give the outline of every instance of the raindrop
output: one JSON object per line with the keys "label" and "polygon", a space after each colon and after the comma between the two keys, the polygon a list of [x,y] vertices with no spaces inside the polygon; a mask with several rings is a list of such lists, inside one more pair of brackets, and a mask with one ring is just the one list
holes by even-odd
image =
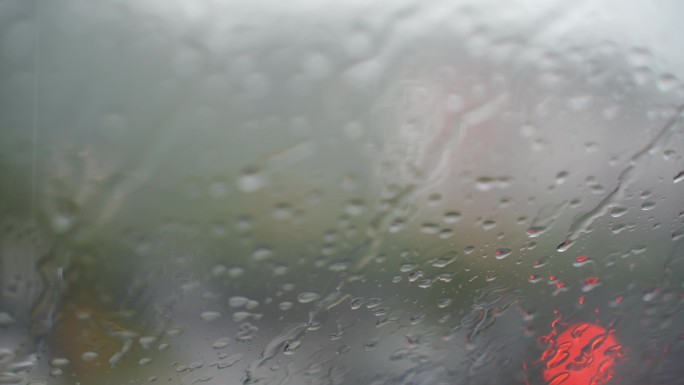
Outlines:
{"label": "raindrop", "polygon": [[371,313],[376,316],[383,316],[389,313],[391,309],[387,307],[377,307],[372,310]]}
{"label": "raindrop", "polygon": [[232,296],[228,301],[229,306],[235,308],[242,307],[246,305],[248,303],[249,299],[245,297],[241,296]]}
{"label": "raindrop", "polygon": [[492,220],[485,220],[482,224],[483,229],[488,231],[496,227],[496,221]]}
{"label": "raindrop", "polygon": [[409,320],[409,321],[411,324],[412,325],[416,325],[422,322],[425,318],[425,314],[419,313],[415,314],[413,314]]}
{"label": "raindrop", "polygon": [[216,311],[205,311],[200,314],[200,317],[203,321],[208,322],[212,322],[217,320],[221,318],[221,313]]}
{"label": "raindrop", "polygon": [[450,211],[446,213],[445,213],[443,219],[442,217],[442,221],[447,224],[453,224],[461,220],[461,213],[457,211]]}
{"label": "raindrop", "polygon": [[678,84],[678,79],[674,75],[670,74],[664,74],[657,78],[656,84],[659,91],[664,92],[669,92],[676,88]]}
{"label": "raindrop", "polygon": [[415,269],[417,265],[413,264],[407,263],[406,264],[402,264],[399,269],[399,271],[404,273],[409,272]]}
{"label": "raindrop", "polygon": [[[0,375],[0,384],[15,384],[22,383],[24,379],[23,375],[19,373],[6,372],[2,372]],[[50,373],[55,372],[55,376],[61,375],[61,369],[55,369]]]}
{"label": "raindrop", "polygon": [[644,253],[647,249],[648,248],[644,245],[634,245],[630,250],[631,253],[636,255]]}
{"label": "raindrop", "polygon": [[362,200],[355,199],[348,201],[345,207],[345,212],[350,215],[353,216],[358,216],[364,213],[365,211],[365,206]]}
{"label": "raindrop", "polygon": [[442,195],[438,193],[432,193],[428,198],[428,203],[432,205],[437,205],[442,199]]}
{"label": "raindrop", "polygon": [[50,366],[57,368],[62,367],[63,367],[69,364],[70,360],[66,358],[62,357],[58,358],[54,358],[49,361]]}
{"label": "raindrop", "polygon": [[52,225],[53,229],[56,233],[61,234],[65,233],[71,229],[74,223],[74,219],[73,216],[65,213],[60,213],[52,216]]}
{"label": "raindrop", "polygon": [[414,282],[419,279],[424,275],[424,272],[421,270],[417,270],[410,273],[407,278],[409,282]]}
{"label": "raindrop", "polygon": [[443,256],[438,258],[431,261],[432,266],[439,268],[441,268],[445,267],[454,262],[457,258],[457,253],[455,252],[450,252]]}
{"label": "raindrop", "polygon": [[549,257],[547,256],[545,256],[538,259],[533,262],[532,263],[533,268],[540,268],[544,266],[548,263]]}
{"label": "raindrop", "polygon": [[212,344],[212,348],[217,349],[222,349],[226,347],[230,344],[231,340],[229,337],[223,337],[218,339]]}
{"label": "raindrop", "polygon": [[351,309],[355,310],[360,308],[365,302],[365,298],[359,297],[352,299],[350,305]]}
{"label": "raindrop", "polygon": [[37,360],[36,362],[34,358],[35,357],[30,357],[28,360],[15,362],[8,366],[7,369],[12,372],[28,371],[32,370],[38,366]]}
{"label": "raindrop", "polygon": [[656,206],[656,202],[652,201],[647,201],[643,203],[642,202],[641,208],[643,211],[647,211],[652,209]]}
{"label": "raindrop", "polygon": [[244,269],[240,267],[233,267],[228,270],[228,275],[229,277],[234,279],[239,277],[243,275],[244,271]]}
{"label": "raindrop", "polygon": [[144,336],[139,339],[139,342],[142,347],[146,349],[149,349],[153,343],[157,340],[157,337],[153,336]]}
{"label": "raindrop", "polygon": [[563,252],[569,249],[570,246],[572,246],[573,242],[568,239],[567,239],[557,246],[557,251],[562,252]]}
{"label": "raindrop", "polygon": [[251,217],[247,216],[243,216],[238,219],[236,225],[237,230],[243,233],[249,231],[253,229],[253,221]]}
{"label": "raindrop", "polygon": [[590,187],[592,193],[598,194],[602,194],[605,192],[605,188],[603,185],[599,184],[595,184]]}
{"label": "raindrop", "polygon": [[282,286],[282,290],[287,292],[288,291],[292,291],[295,287],[295,285],[291,283],[284,283]]}
{"label": "raindrop", "polygon": [[680,171],[673,179],[674,184],[675,183],[678,183],[684,180],[684,171]]}
{"label": "raindrop", "polygon": [[273,255],[273,253],[271,249],[267,247],[260,247],[253,252],[252,257],[255,261],[262,261],[269,258]]}
{"label": "raindrop", "polygon": [[432,234],[438,233],[440,229],[438,224],[429,222],[427,223],[423,223],[421,226],[421,232],[425,233]]}
{"label": "raindrop", "polygon": [[626,213],[628,212],[628,208],[622,207],[615,207],[610,210],[610,215],[615,218],[621,217],[622,216]]}
{"label": "raindrop", "polygon": [[352,348],[348,345],[342,345],[336,352],[336,354],[341,355],[346,353],[350,351],[351,349]]}
{"label": "raindrop", "polygon": [[543,278],[540,275],[536,274],[531,274],[530,276],[529,274],[528,281],[531,283],[537,283],[541,281],[542,281]]}
{"label": "raindrop", "polygon": [[575,262],[573,262],[573,266],[576,267],[581,267],[585,265],[594,262],[587,256],[578,256],[575,258]]}
{"label": "raindrop", "polygon": [[299,340],[290,340],[292,341],[287,341],[284,345],[283,349],[283,353],[286,355],[290,355],[294,354],[301,345],[301,341]]}
{"label": "raindrop", "polygon": [[370,309],[374,308],[378,306],[382,303],[382,299],[378,298],[371,298],[367,300],[366,305],[367,308]]}
{"label": "raindrop", "polygon": [[222,369],[230,367],[241,361],[243,359],[244,355],[240,353],[236,353],[236,354],[227,355],[221,358],[221,360],[217,364],[218,369]]}
{"label": "raindrop", "polygon": [[488,191],[492,189],[494,185],[495,179],[491,177],[485,177],[487,176],[483,177],[478,177],[476,180],[476,188],[481,191]]}
{"label": "raindrop", "polygon": [[233,313],[232,318],[234,322],[242,322],[250,318],[257,320],[261,319],[263,315],[261,314],[257,314],[246,312],[245,312],[239,311],[241,312],[237,312]]}
{"label": "raindrop", "polygon": [[348,270],[350,265],[349,262],[333,262],[328,268],[328,270],[336,272],[340,272]]}
{"label": "raindrop", "polygon": [[300,303],[304,304],[312,302],[319,299],[320,298],[320,294],[313,292],[303,292],[299,294],[297,298]]}
{"label": "raindrop", "polygon": [[255,192],[261,189],[268,184],[268,178],[261,174],[260,171],[254,168],[246,168],[239,177],[237,182],[239,190],[245,193],[250,193]]}
{"label": "raindrop", "polygon": [[656,298],[660,292],[659,288],[656,288],[649,291],[647,291],[644,293],[642,298],[644,302],[649,302]]}
{"label": "raindrop", "polygon": [[601,146],[599,143],[593,142],[588,142],[586,143],[585,144],[585,151],[589,153],[595,152],[598,151]]}
{"label": "raindrop", "polygon": [[556,184],[559,185],[565,183],[569,174],[567,171],[560,171],[556,176]]}
{"label": "raindrop", "polygon": [[212,268],[212,275],[215,277],[219,277],[225,274],[227,270],[227,268],[223,265],[217,265]]}
{"label": "raindrop", "polygon": [[368,351],[372,350],[376,348],[380,341],[377,339],[371,339],[364,343],[363,348],[364,351]]}
{"label": "raindrop", "polygon": [[285,203],[281,203],[277,205],[276,206],[272,213],[273,218],[281,220],[286,220],[292,218],[294,210],[293,209],[289,204]]}
{"label": "raindrop", "polygon": [[259,329],[255,326],[248,322],[247,322],[240,325],[236,334],[235,339],[242,342],[246,342],[250,341],[257,336]]}
{"label": "raindrop", "polygon": [[15,354],[12,350],[5,348],[0,348],[0,363],[5,363],[9,361],[13,358]]}
{"label": "raindrop", "polygon": [[320,329],[322,325],[322,323],[317,321],[309,321],[311,322],[307,323],[307,330],[311,331],[315,331]]}
{"label": "raindrop", "polygon": [[512,250],[511,249],[503,248],[496,251],[495,254],[496,259],[503,259],[509,256],[512,252]]}
{"label": "raindrop", "polygon": [[396,218],[389,226],[388,231],[391,233],[397,233],[401,231],[404,227],[406,223],[406,219],[404,218]]}
{"label": "raindrop", "polygon": [[448,298],[440,298],[442,299],[438,299],[437,304],[438,308],[444,308],[448,306],[452,303],[452,299]]}
{"label": "raindrop", "polygon": [[9,313],[5,312],[0,312],[0,327],[6,327],[10,325],[15,322],[15,320]]}
{"label": "raindrop", "polygon": [[440,238],[444,239],[452,237],[455,233],[456,232],[452,229],[447,229],[449,228],[440,230],[439,234]]}
{"label": "raindrop", "polygon": [[345,334],[344,330],[341,329],[339,323],[338,325],[338,330],[330,335],[330,340],[335,341],[341,339]]}
{"label": "raindrop", "polygon": [[597,277],[586,277],[584,281],[584,286],[583,284],[582,291],[584,292],[588,292],[592,290],[598,286],[599,284],[600,279]]}

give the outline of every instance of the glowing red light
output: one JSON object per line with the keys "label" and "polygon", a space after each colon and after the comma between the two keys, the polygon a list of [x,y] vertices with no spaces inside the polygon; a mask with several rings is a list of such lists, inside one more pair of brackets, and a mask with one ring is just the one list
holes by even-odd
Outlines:
{"label": "glowing red light", "polygon": [[542,375],[549,385],[604,385],[613,377],[613,367],[617,358],[621,357],[622,347],[612,333],[599,325],[590,323],[577,323],[569,327],[564,331],[557,335],[555,331],[546,339],[548,346],[541,359],[546,364]]}

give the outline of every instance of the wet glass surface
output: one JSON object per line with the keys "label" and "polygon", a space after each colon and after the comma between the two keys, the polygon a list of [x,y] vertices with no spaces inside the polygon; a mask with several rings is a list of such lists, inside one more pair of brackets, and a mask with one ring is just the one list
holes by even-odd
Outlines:
{"label": "wet glass surface", "polygon": [[684,380],[684,144],[684,40],[680,25],[684,6],[676,1],[533,2],[529,1],[317,1],[1,0],[0,13],[0,384],[554,384],[682,384]]}

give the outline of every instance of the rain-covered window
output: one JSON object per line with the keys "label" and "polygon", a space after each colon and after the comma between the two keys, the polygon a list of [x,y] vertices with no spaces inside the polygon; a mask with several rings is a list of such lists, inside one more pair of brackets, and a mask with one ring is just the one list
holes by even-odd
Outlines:
{"label": "rain-covered window", "polygon": [[0,384],[190,384],[366,385],[527,384],[559,385],[682,384],[684,376],[684,62],[683,3],[678,1],[502,1],[130,0],[0,0]]}

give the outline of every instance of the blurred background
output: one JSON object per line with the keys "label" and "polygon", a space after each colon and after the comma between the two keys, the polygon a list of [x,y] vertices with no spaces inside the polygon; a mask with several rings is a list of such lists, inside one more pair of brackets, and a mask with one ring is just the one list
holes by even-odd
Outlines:
{"label": "blurred background", "polygon": [[683,384],[684,330],[684,42],[681,24],[684,4],[677,1],[421,1],[121,0],[0,0],[0,384],[117,384],[128,383],[217,384]]}

